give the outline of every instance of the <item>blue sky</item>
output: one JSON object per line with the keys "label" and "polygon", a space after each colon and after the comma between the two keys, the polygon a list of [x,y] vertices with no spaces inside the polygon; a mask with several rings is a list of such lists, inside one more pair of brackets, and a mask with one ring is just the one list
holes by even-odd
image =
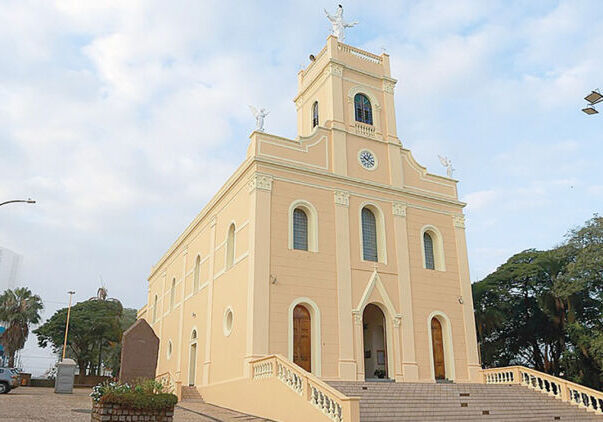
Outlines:
{"label": "blue sky", "polygon": [[[151,267],[243,159],[254,121],[246,105],[257,104],[272,110],[265,127],[272,134],[296,137],[295,95],[298,69],[322,48],[331,28],[322,9],[335,10],[337,2],[281,2],[45,1],[9,0],[0,3],[0,199],[32,196],[39,204],[5,206],[0,209],[0,244],[25,256],[23,282],[46,300],[46,317],[67,302],[67,290],[76,289],[76,301],[95,295],[101,276],[111,295],[130,307],[141,307],[146,299],[146,278]],[[347,32],[346,42],[379,54],[384,47],[391,57],[392,76],[398,79],[395,96],[399,139],[431,173],[445,174],[436,154],[451,157],[459,181],[459,196],[467,203],[467,233],[472,281],[482,278],[513,254],[527,248],[549,248],[560,242],[565,232],[603,209],[603,116],[586,116],[579,111],[589,90],[603,87],[603,31],[588,30],[603,19],[601,1],[421,1],[345,2],[345,17],[361,23]],[[37,350],[31,340],[23,354],[26,366],[38,373],[51,363],[47,351]]]}

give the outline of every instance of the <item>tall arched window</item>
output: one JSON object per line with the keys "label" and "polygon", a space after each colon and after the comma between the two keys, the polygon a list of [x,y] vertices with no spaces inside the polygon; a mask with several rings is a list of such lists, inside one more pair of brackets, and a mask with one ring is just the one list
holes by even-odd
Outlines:
{"label": "tall arched window", "polygon": [[233,267],[234,259],[235,227],[234,223],[232,223],[229,228],[227,237],[226,254],[226,269]]}
{"label": "tall arched window", "polygon": [[157,320],[157,313],[158,301],[158,297],[156,294],[154,297],[153,310],[153,314],[152,321],[154,324]]}
{"label": "tall arched window", "polygon": [[372,110],[370,102],[366,95],[359,93],[354,96],[355,112],[355,120],[359,122],[365,123],[371,125],[373,124]]}
{"label": "tall arched window", "polygon": [[433,240],[431,235],[427,231],[423,235],[424,246],[425,262],[425,268],[434,270],[435,268],[434,250],[433,245]]}
{"label": "tall arched window", "polygon": [[421,238],[423,250],[424,268],[432,270],[445,271],[445,263],[443,241],[442,235],[436,227],[430,225],[424,227],[421,231]]}
{"label": "tall arched window", "polygon": [[194,280],[193,285],[194,291],[197,291],[199,289],[200,275],[200,267],[201,259],[199,255],[198,254],[195,261],[194,272],[193,276]]}
{"label": "tall arched window", "polygon": [[312,110],[312,126],[313,128],[319,125],[319,114],[318,103],[317,101],[313,103]]}
{"label": "tall arched window", "polygon": [[362,209],[361,217],[362,221],[363,258],[364,260],[378,262],[378,257],[377,232],[376,219],[374,213],[366,207]]}
{"label": "tall arched window", "polygon": [[308,250],[308,217],[306,213],[300,208],[296,208],[293,213],[293,249],[302,250]]}
{"label": "tall arched window", "polygon": [[175,289],[176,282],[175,278],[174,278],[171,285],[170,298],[170,309],[171,311],[174,307],[175,301],[176,287]]}

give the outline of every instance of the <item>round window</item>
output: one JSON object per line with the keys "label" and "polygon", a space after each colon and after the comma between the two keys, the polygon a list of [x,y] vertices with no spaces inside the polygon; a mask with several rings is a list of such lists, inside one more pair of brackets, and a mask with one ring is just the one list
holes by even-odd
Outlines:
{"label": "round window", "polygon": [[225,310],[224,317],[223,325],[224,335],[228,337],[231,333],[233,324],[233,313],[232,309],[229,307]]}

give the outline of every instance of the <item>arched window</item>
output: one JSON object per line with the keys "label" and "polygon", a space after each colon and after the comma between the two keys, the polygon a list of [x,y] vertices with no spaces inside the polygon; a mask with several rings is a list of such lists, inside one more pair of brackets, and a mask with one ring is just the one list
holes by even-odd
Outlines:
{"label": "arched window", "polygon": [[293,249],[302,250],[308,250],[308,218],[306,213],[300,208],[296,208],[293,213]]}
{"label": "arched window", "polygon": [[176,282],[175,277],[172,282],[170,294],[170,309],[171,311],[174,307],[175,302],[176,288],[175,289]]}
{"label": "arched window", "polygon": [[423,235],[424,244],[425,264],[425,268],[435,270],[435,264],[433,244],[433,240],[431,236],[427,231]]}
{"label": "arched window", "polygon": [[193,341],[197,339],[197,331],[194,329],[193,328],[191,335],[191,341]]}
{"label": "arched window", "polygon": [[319,125],[319,116],[318,103],[317,101],[313,103],[312,110],[312,126],[313,128]]}
{"label": "arched window", "polygon": [[157,320],[157,314],[158,300],[158,296],[156,295],[154,296],[153,309],[153,314],[152,321],[154,324]]}
{"label": "arched window", "polygon": [[359,122],[364,123],[371,125],[373,124],[372,110],[370,102],[366,95],[359,93],[354,96],[355,112],[355,120]]}
{"label": "arched window", "polygon": [[366,207],[362,209],[361,217],[362,223],[363,258],[364,260],[378,262],[377,230],[376,219],[374,213],[368,208]]}
{"label": "arched window", "polygon": [[195,262],[193,278],[194,278],[193,287],[195,292],[199,289],[200,273],[200,267],[201,259],[199,255],[197,255]]}
{"label": "arched window", "polygon": [[233,222],[229,228],[227,237],[226,254],[226,269],[230,269],[233,265],[234,261],[235,239],[235,226]]}
{"label": "arched window", "polygon": [[312,204],[307,201],[301,199],[292,202],[289,207],[288,228],[288,245],[289,249],[313,252],[318,252],[318,214],[316,209]]}
{"label": "arched window", "polygon": [[438,229],[433,226],[425,226],[421,232],[421,238],[423,250],[424,268],[431,270],[445,271],[445,264],[443,242],[442,237]]}

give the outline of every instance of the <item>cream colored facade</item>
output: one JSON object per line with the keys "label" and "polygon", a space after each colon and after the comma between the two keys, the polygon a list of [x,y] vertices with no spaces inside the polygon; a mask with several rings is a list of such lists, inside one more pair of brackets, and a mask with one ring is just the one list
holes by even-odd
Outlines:
{"label": "cream colored facade", "polygon": [[[378,56],[341,43],[332,35],[314,61],[298,74],[298,94],[295,99],[299,138],[289,139],[257,131],[252,133],[245,160],[150,272],[147,304],[140,312],[161,339],[157,374],[168,374],[175,381],[200,388],[206,400],[237,407],[221,396],[240,393],[243,380],[249,380],[253,360],[275,353],[294,361],[293,310],[300,304],[310,313],[311,373],[323,380],[362,380],[373,377],[372,368],[380,364],[396,382],[435,382],[431,321],[435,316],[441,325],[446,377],[455,382],[482,382],[474,322],[462,202],[458,200],[455,180],[427,173],[397,138],[394,104],[395,79],[391,78],[388,54]],[[362,208],[368,207],[376,218],[378,262],[363,260]],[[383,315],[383,339],[372,336],[383,348],[378,357],[364,343],[370,324],[363,321],[367,305],[376,305]],[[299,207],[308,215],[308,250],[293,250],[293,210]],[[369,98],[373,125],[355,121],[355,97],[359,92]],[[426,269],[423,234],[426,230],[433,237],[434,269]],[[369,170],[363,166],[359,157],[361,151],[370,151],[376,164]],[[313,103],[318,102],[318,126],[312,127]]]}

